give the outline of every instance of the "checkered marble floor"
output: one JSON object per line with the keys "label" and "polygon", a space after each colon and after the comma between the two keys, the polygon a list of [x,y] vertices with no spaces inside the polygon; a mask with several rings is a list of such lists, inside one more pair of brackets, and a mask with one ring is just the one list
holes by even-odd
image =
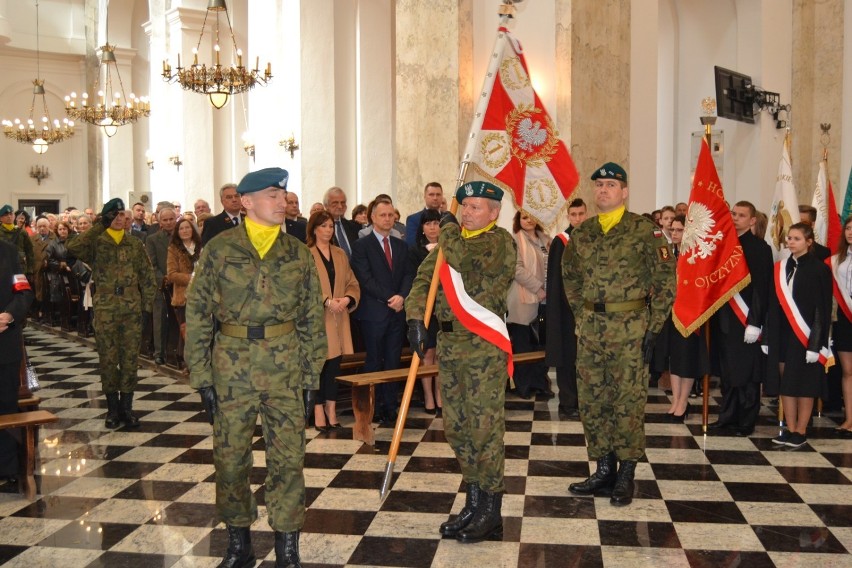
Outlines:
{"label": "checkered marble floor", "polygon": [[[852,566],[852,441],[832,438],[833,420],[817,418],[808,447],[798,451],[777,450],[769,440],[779,431],[769,410],[765,408],[756,432],[749,438],[702,436],[697,411],[684,425],[667,423],[664,414],[668,404],[664,392],[652,388],[647,407],[648,456],[637,467],[637,495],[631,507],[615,508],[605,499],[572,497],[566,485],[587,476],[589,469],[580,422],[558,420],[555,401],[507,400],[505,528],[503,540],[469,545],[441,539],[436,527],[463,504],[460,472],[442,433],[442,421],[413,408],[396,465],[393,489],[383,504],[377,497],[392,429],[379,428],[375,448],[353,441],[349,429],[323,435],[309,429],[306,460],[308,513],[300,544],[304,566],[612,567]],[[37,330],[27,332],[28,351],[40,375],[42,407],[59,415],[60,422],[40,431],[39,495],[34,503],[15,493],[0,493],[0,562],[1,566],[144,567],[208,567],[217,565],[226,547],[226,529],[215,519],[211,432],[197,396],[185,382],[142,369],[135,407],[143,422],[139,431],[107,431],[103,425],[105,406],[96,372],[97,356],[89,347]],[[274,566],[273,536],[263,509],[264,446],[258,428],[251,481],[261,507],[252,537],[260,566]],[[342,416],[341,423],[351,426],[352,416]]]}

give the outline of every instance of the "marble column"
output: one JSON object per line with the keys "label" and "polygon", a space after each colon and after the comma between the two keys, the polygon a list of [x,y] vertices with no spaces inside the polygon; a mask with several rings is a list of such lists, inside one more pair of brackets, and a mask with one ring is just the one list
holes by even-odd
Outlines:
{"label": "marble column", "polygon": [[428,2],[417,0],[397,0],[395,19],[396,82],[395,101],[396,205],[404,215],[422,209],[423,188],[428,181],[440,181],[447,196],[453,191],[472,116],[472,93],[476,79],[472,78],[472,5],[470,0],[436,0]]}
{"label": "marble column", "polygon": [[793,0],[792,131],[792,154],[793,176],[800,203],[810,204],[823,151],[820,123],[831,123],[829,148],[828,173],[836,191],[845,192],[846,173],[840,171],[841,158],[840,154],[843,126],[842,105],[844,27],[844,0]]}
{"label": "marble column", "polygon": [[608,161],[618,162],[630,172],[631,14],[631,2],[627,0],[556,0],[556,26],[557,72],[559,79],[557,105],[558,126],[561,135],[570,141],[570,149],[581,178],[576,195],[591,204],[590,212],[595,213],[588,177],[594,168]]}
{"label": "marble column", "polygon": [[[98,212],[101,204],[109,200],[110,196],[105,194],[104,157],[103,133],[100,128],[79,120],[78,128],[86,128],[86,152],[88,163],[88,192],[86,198],[88,203]],[[97,49],[100,44],[99,29],[99,22],[102,15],[99,0],[85,0],[84,8],[86,53],[84,63],[85,86],[97,84],[100,63],[97,54]],[[95,91],[91,96],[97,96]]]}

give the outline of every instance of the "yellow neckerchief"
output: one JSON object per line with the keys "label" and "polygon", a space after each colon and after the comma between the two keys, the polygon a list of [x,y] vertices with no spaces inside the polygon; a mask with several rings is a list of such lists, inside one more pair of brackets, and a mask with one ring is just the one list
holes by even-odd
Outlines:
{"label": "yellow neckerchief", "polygon": [[608,233],[622,218],[626,209],[624,205],[612,211],[605,213],[599,213],[598,218],[604,234]]}
{"label": "yellow neckerchief", "polygon": [[15,226],[16,225],[12,224],[3,223],[2,225],[7,231],[11,231],[14,230]]}
{"label": "yellow neckerchief", "polygon": [[465,228],[461,228],[461,236],[466,239],[472,238],[484,233],[494,228],[496,220],[485,227],[477,230],[470,231]]}
{"label": "yellow neckerchief", "polygon": [[114,240],[117,245],[120,244],[125,234],[124,229],[117,229],[107,228],[106,233]]}
{"label": "yellow neckerchief", "polygon": [[266,255],[281,232],[281,228],[279,225],[267,226],[262,225],[253,221],[248,216],[244,220],[248,236],[252,244],[257,251],[261,259]]}

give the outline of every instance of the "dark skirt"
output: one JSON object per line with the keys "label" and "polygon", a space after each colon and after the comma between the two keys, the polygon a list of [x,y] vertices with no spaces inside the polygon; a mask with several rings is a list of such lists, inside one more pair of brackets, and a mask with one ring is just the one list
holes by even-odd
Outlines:
{"label": "dark skirt", "polygon": [[838,306],[837,311],[837,320],[833,325],[832,337],[834,342],[834,350],[840,352],[852,352],[852,322],[849,321],[842,309]]}
{"label": "dark skirt", "polygon": [[671,316],[669,316],[657,340],[653,360],[657,371],[661,373],[667,371],[680,377],[700,379],[709,372],[709,358],[705,338],[700,328],[699,333],[693,333],[688,337],[684,337],[674,326]]}
{"label": "dark skirt", "polygon": [[784,396],[810,398],[820,397],[826,380],[824,365],[818,362],[814,363],[806,363],[805,358],[807,351],[793,331],[785,316],[780,323],[779,330],[779,361],[784,364],[784,371],[780,379],[779,395]]}

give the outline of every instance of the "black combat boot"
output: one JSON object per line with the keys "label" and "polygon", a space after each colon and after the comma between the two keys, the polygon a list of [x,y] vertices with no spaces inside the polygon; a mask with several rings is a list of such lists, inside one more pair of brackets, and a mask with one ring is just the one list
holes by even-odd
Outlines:
{"label": "black combat boot", "polygon": [[274,546],[276,554],[276,568],[301,568],[299,549],[299,541],[300,531],[288,532],[275,531],[275,539]]}
{"label": "black combat boot", "polygon": [[228,547],[226,555],[217,568],[253,568],[256,563],[256,558],[252,547],[249,527],[238,527],[227,525],[229,541]]}
{"label": "black combat boot", "polygon": [[579,495],[586,495],[609,494],[616,482],[616,472],[617,460],[613,451],[597,459],[597,470],[588,478],[585,481],[569,485],[569,491],[574,494]]}
{"label": "black combat boot", "polygon": [[450,537],[456,537],[461,530],[468,526],[474,516],[475,511],[479,505],[480,501],[481,491],[478,484],[470,482],[467,486],[466,500],[465,505],[457,517],[453,521],[449,520],[441,524],[439,531],[442,535]]}
{"label": "black combat boot", "polygon": [[121,421],[119,406],[119,393],[106,393],[107,409],[108,409],[105,421],[105,427],[111,429],[119,428]]}
{"label": "black combat boot", "polygon": [[127,428],[139,428],[139,419],[132,414],[133,392],[128,393],[122,392],[120,397],[121,401],[120,416],[121,420]]}
{"label": "black combat boot", "polygon": [[476,543],[493,537],[502,538],[503,526],[503,520],[501,515],[502,493],[492,493],[480,491],[480,501],[473,518],[470,522],[457,536],[457,540],[463,543]]}
{"label": "black combat boot", "polygon": [[611,504],[619,506],[629,505],[632,501],[634,489],[634,475],[637,462],[630,460],[622,460],[620,466],[610,500]]}

